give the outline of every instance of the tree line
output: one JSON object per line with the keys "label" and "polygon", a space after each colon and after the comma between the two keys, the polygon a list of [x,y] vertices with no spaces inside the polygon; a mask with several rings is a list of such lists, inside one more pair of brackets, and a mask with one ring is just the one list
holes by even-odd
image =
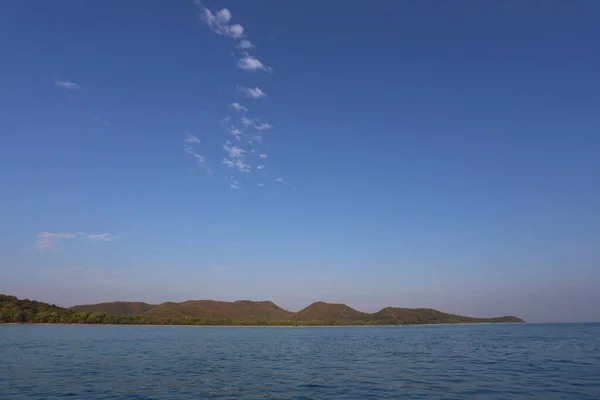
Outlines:
{"label": "tree line", "polygon": [[[249,320],[226,318],[194,318],[190,317],[176,318],[170,317],[162,318],[144,315],[133,316],[129,315],[113,315],[99,312],[89,313],[67,309],[51,304],[0,294],[0,323],[41,323],[64,324],[94,324],[129,325],[194,325],[217,326],[324,326],[363,325],[404,325],[466,322],[461,320],[437,319],[421,316],[411,316],[401,320],[385,319],[381,320],[373,319],[365,319],[353,321],[340,321],[332,320],[328,321],[272,320],[265,319]],[[479,319],[475,322],[515,322],[508,319],[504,321],[500,317],[492,320]]]}

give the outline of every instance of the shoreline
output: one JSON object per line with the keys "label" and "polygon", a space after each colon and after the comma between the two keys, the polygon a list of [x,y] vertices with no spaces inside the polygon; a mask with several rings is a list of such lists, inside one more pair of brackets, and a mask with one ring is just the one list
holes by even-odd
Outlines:
{"label": "shoreline", "polygon": [[8,323],[0,323],[0,325],[29,325],[33,326],[37,325],[48,326],[96,326],[117,327],[121,326],[126,327],[194,327],[217,328],[336,328],[359,327],[414,327],[437,326],[451,326],[455,325],[459,326],[472,325],[502,325],[525,324],[528,322],[498,322],[452,323],[426,324],[370,325],[363,324],[345,325],[260,325],[188,325],[166,324],[95,324],[73,323],[16,323],[12,322]]}

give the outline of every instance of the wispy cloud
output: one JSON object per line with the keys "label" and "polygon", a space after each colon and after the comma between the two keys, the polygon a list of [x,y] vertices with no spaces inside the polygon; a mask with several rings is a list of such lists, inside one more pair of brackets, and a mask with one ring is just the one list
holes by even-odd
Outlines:
{"label": "wispy cloud", "polygon": [[230,141],[225,141],[227,142],[223,145],[223,149],[227,152],[228,152],[230,158],[235,158],[242,157],[246,152],[247,151],[238,146],[233,145],[232,146]]}
{"label": "wispy cloud", "polygon": [[64,233],[40,232],[37,236],[37,243],[36,245],[37,249],[42,251],[47,250],[51,250],[55,249],[57,244],[60,240],[69,239],[73,239],[77,237],[77,234]]}
{"label": "wispy cloud", "polygon": [[103,233],[99,234],[88,234],[84,236],[86,239],[94,241],[111,241],[115,240],[118,236],[110,234],[111,233]]}
{"label": "wispy cloud", "polygon": [[247,50],[252,49],[256,47],[254,44],[252,44],[250,40],[244,39],[245,40],[241,40],[237,46],[237,48]]}
{"label": "wispy cloud", "polygon": [[[267,173],[263,164],[251,166],[245,163],[249,157],[258,156],[263,159],[268,158],[261,143],[269,136],[264,131],[274,129],[273,125],[260,118],[247,118],[248,109],[242,102],[249,104],[249,100],[242,100],[241,96],[251,99],[259,99],[267,97],[267,93],[257,86],[249,87],[240,85],[236,88],[240,101],[228,103],[229,116],[219,120],[222,130],[236,139],[229,138],[222,147],[226,154],[222,160],[222,164],[228,169],[233,169],[245,173],[255,169],[263,178]],[[243,27],[238,24],[232,24],[233,17],[229,9],[223,8],[218,11],[210,10],[202,4],[202,0],[194,0],[200,21],[214,33],[234,39],[237,52],[231,52],[230,55],[240,54],[237,63],[237,67],[245,71],[252,72],[262,71],[270,73],[274,71],[260,55],[250,54],[255,46],[247,36]],[[195,152],[192,147],[184,147],[185,151],[203,162],[204,158]],[[241,190],[241,186],[238,181],[232,181],[233,175],[229,178],[229,183],[232,188]],[[252,178],[248,175],[239,180],[243,182]],[[234,122],[233,118],[240,118],[239,122]],[[186,139],[185,143],[195,143]],[[278,178],[277,182],[282,182],[282,178]],[[237,145],[231,144],[237,140]],[[231,170],[228,174],[236,172]]]}
{"label": "wispy cloud", "polygon": [[255,88],[240,88],[240,92],[245,96],[247,97],[256,99],[266,97],[266,93],[256,86]]}
{"label": "wispy cloud", "polygon": [[57,244],[62,240],[74,239],[79,237],[93,241],[112,241],[118,238],[118,235],[113,235],[109,233],[93,234],[86,234],[82,232],[78,232],[77,234],[72,233],[52,232],[42,232],[37,235],[37,241],[36,246],[39,251],[55,250],[57,248]]}
{"label": "wispy cloud", "polygon": [[250,119],[246,117],[242,116],[240,120],[244,126],[248,127],[252,127],[258,130],[268,130],[273,128],[272,124],[266,123],[262,123],[258,120],[254,119]]}
{"label": "wispy cloud", "polygon": [[185,143],[183,147],[185,152],[189,154],[193,154],[195,153],[195,149],[191,146]]}
{"label": "wispy cloud", "polygon": [[236,111],[239,112],[245,112],[249,110],[244,106],[239,103],[235,102],[233,103],[231,103],[230,106],[232,108]]}
{"label": "wispy cloud", "polygon": [[201,143],[201,142],[198,137],[192,134],[187,131],[184,132],[185,136],[184,142],[187,143]]}
{"label": "wispy cloud", "polygon": [[[195,148],[188,143],[200,144],[202,142],[198,138],[187,131],[184,132],[185,135],[184,144],[183,148],[185,152],[195,158],[199,166],[204,166],[206,160],[204,156],[196,152]],[[212,176],[212,172],[209,168],[205,168],[208,176]]]}
{"label": "wispy cloud", "polygon": [[97,124],[103,125],[107,127],[112,127],[112,126],[111,122],[108,121],[100,118],[98,117],[94,117],[93,122]]}
{"label": "wispy cloud", "polygon": [[204,156],[201,155],[196,153],[193,153],[192,156],[197,159],[198,164],[205,164],[206,161]]}
{"label": "wispy cloud", "polygon": [[81,86],[78,84],[74,82],[66,81],[59,79],[55,79],[55,85],[56,85],[65,89],[70,90],[80,90]]}
{"label": "wispy cloud", "polygon": [[255,129],[260,130],[268,130],[273,128],[274,127],[270,124],[266,123],[260,123],[262,124],[254,125],[254,127]]}
{"label": "wispy cloud", "polygon": [[[231,25],[230,21],[232,17],[231,13],[226,7],[214,14],[208,9],[202,6],[200,13],[200,18],[214,33],[234,39],[241,39],[244,35],[244,28],[238,24]],[[201,6],[200,2],[196,2],[196,6]]]}
{"label": "wispy cloud", "polygon": [[250,166],[239,159],[235,161],[225,158],[223,160],[223,164],[224,164],[230,168],[234,168],[238,170],[239,172],[243,172],[245,173],[250,172]]}
{"label": "wispy cloud", "polygon": [[238,63],[238,67],[243,70],[253,72],[261,70],[267,72],[272,72],[272,68],[264,64],[258,59],[252,56],[247,53],[245,53]]}
{"label": "wispy cloud", "polygon": [[283,183],[284,179],[281,177],[279,177],[274,180],[279,183]]}
{"label": "wispy cloud", "polygon": [[261,187],[265,187],[265,185],[261,183],[258,183],[257,186]]}
{"label": "wispy cloud", "polygon": [[240,129],[233,126],[232,125],[228,133],[230,133],[235,136],[239,139],[239,135],[243,132]]}

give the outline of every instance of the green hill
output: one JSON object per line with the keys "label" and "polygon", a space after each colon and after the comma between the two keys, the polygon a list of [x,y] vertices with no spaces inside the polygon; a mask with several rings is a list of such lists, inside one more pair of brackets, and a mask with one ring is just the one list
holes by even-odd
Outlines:
{"label": "green hill", "polygon": [[363,321],[367,319],[369,315],[358,311],[344,304],[336,304],[321,302],[316,302],[294,314],[293,319],[299,321],[329,322],[334,323],[347,323]]}
{"label": "green hill", "polygon": [[69,309],[50,304],[0,294],[0,323],[74,323],[97,324],[162,324],[185,325],[368,325],[404,325],[417,324],[525,322],[518,318],[510,316],[495,318],[475,318],[444,313],[433,309],[415,309],[387,307],[374,314],[360,312],[346,305],[316,302],[296,313],[284,310],[270,301],[245,301],[226,302],[207,300],[188,301],[180,303],[169,302],[156,305],[139,302],[114,302],[75,306]]}
{"label": "green hill", "polygon": [[168,302],[152,307],[145,315],[162,318],[166,318],[170,317],[177,318],[189,317],[194,318],[230,319],[241,320],[258,320],[262,319],[273,320],[285,320],[290,318],[294,314],[280,308],[273,303],[268,301],[245,301],[227,302],[208,300],[198,300],[179,303]]}
{"label": "green hill", "polygon": [[156,306],[141,302],[126,302],[118,301],[116,302],[100,303],[96,304],[75,306],[70,308],[71,310],[89,313],[93,313],[97,312],[120,316],[125,315],[139,315],[147,312]]}
{"label": "green hill", "polygon": [[386,321],[392,324],[400,324],[404,325],[415,324],[427,324],[470,323],[483,323],[506,322],[524,322],[516,317],[509,316],[494,318],[475,318],[441,312],[433,309],[421,308],[416,309],[387,307],[374,314],[370,315],[371,320]]}

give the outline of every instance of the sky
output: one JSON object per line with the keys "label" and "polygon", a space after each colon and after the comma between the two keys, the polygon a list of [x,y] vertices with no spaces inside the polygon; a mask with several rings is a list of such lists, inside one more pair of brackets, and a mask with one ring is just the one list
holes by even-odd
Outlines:
{"label": "sky", "polygon": [[386,306],[425,307],[474,316],[517,315],[529,321],[600,321],[600,132],[600,1],[382,1],[378,2],[256,1],[26,1],[3,1],[0,28],[0,292],[68,306],[103,301],[270,300],[294,312],[315,301],[343,302],[362,311],[375,311]]}

